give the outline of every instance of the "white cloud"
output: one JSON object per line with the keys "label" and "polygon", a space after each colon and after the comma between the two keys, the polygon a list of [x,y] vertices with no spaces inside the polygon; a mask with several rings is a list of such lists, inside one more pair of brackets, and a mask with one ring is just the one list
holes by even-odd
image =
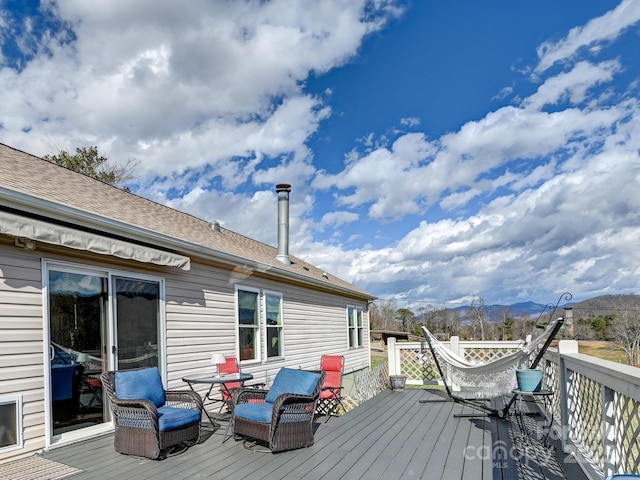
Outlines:
{"label": "white cloud", "polygon": [[545,42],[539,46],[538,51],[539,62],[534,72],[540,74],[556,63],[573,59],[578,53],[581,48],[586,47],[590,48],[592,53],[598,53],[601,42],[613,41],[628,28],[640,21],[640,3],[635,0],[623,0],[617,7],[598,18],[594,18],[585,25],[573,28],[566,37],[557,42]]}
{"label": "white cloud", "polygon": [[[436,142],[428,142],[422,134],[414,133],[403,135],[394,142],[391,149],[380,148],[369,151],[363,156],[352,153],[343,171],[332,175],[319,174],[312,185],[319,189],[335,188],[353,193],[337,196],[339,203],[352,207],[370,203],[369,216],[374,219],[397,219],[424,211],[445,195],[444,207],[462,206],[479,195],[493,192],[499,184],[517,179],[497,177],[492,172],[510,165],[517,167],[524,160],[538,160],[550,155],[563,155],[588,148],[587,142],[596,143],[605,139],[636,107],[625,103],[600,108],[566,109],[550,113],[536,111],[529,107],[533,102],[526,99],[523,103],[527,108],[508,106],[487,114],[483,119],[466,123],[459,131],[445,135]],[[523,188],[524,184],[516,181],[511,188]],[[583,82],[577,75],[574,81]],[[531,98],[540,98],[538,92]]]}
{"label": "white cloud", "polygon": [[[519,106],[502,107],[428,144],[418,133],[395,140],[393,148],[371,148],[361,155],[353,151],[342,172],[317,177],[314,186],[352,193],[337,196],[345,205],[369,205],[371,218],[397,218],[421,211],[421,219],[436,200],[442,209],[451,209],[452,217],[431,222],[424,220],[393,245],[367,250],[346,248],[340,257],[309,252],[310,258],[331,271],[338,271],[366,288],[414,307],[444,299],[462,299],[473,293],[489,296],[494,292],[511,301],[530,300],[533,293],[543,302],[563,291],[579,292],[582,298],[621,291],[637,293],[640,256],[632,241],[640,235],[640,198],[635,191],[640,183],[640,101],[621,88],[623,95],[602,94],[622,68],[618,60],[593,64],[581,61],[567,71],[549,78]],[[555,106],[554,112],[540,111],[546,106]]]}
{"label": "white cloud", "polygon": [[414,127],[419,126],[421,122],[420,118],[416,117],[409,117],[405,118],[402,118],[400,121],[401,125],[410,127]]}
{"label": "white cloud", "polygon": [[[330,111],[318,101],[302,93],[301,84],[312,71],[323,72],[342,64],[355,54],[366,33],[381,27],[393,11],[391,2],[377,2],[377,6],[365,1],[331,0],[305,5],[287,0],[259,2],[195,1],[183,4],[147,0],[100,2],[68,1],[48,4],[72,28],[77,40],[65,43],[60,37],[43,37],[37,54],[20,73],[7,67],[0,70],[0,97],[3,107],[3,141],[38,154],[55,153],[55,145],[97,143],[110,158],[134,157],[140,161],[140,175],[166,175],[205,165],[219,166],[235,156],[307,155],[304,143]],[[363,16],[365,4],[372,14],[368,21]]]}
{"label": "white cloud", "polygon": [[340,263],[328,258],[312,258],[328,268],[339,269],[368,288],[384,293],[386,278],[409,287],[398,291],[405,291],[405,302],[423,304],[431,300],[459,298],[475,292],[490,296],[493,289],[515,301],[531,299],[525,284],[533,285],[538,296],[544,291],[548,296],[570,289],[588,296],[637,288],[637,275],[640,256],[633,243],[640,233],[640,198],[635,191],[640,181],[640,121],[636,120],[623,124],[620,131],[607,137],[599,155],[586,156],[579,150],[565,166],[574,162],[581,167],[551,177],[544,166],[530,174],[535,177],[534,183],[543,182],[539,188],[523,190],[518,196],[512,195],[498,197],[469,218],[446,219],[431,223],[423,221],[394,246],[365,252],[353,250],[340,257]]}
{"label": "white cloud", "polygon": [[[136,192],[275,246],[277,233],[277,204],[273,184],[292,183],[290,252],[379,295],[424,303],[499,292],[501,301],[546,300],[567,289],[586,295],[638,289],[640,255],[636,245],[640,230],[640,105],[632,82],[626,91],[612,85],[625,71],[623,59],[586,61],[583,54],[602,55],[601,48],[640,19],[639,2],[625,0],[608,13],[573,30],[562,40],[541,45],[536,73],[542,80],[536,91],[518,103],[500,107],[439,138],[430,140],[425,133],[375,133],[353,142],[359,147],[346,154],[342,171],[319,171],[308,141],[331,114],[331,91],[323,99],[308,95],[303,84],[311,72],[326,72],[349,61],[358,51],[364,36],[398,13],[393,2],[358,0],[239,2],[197,0],[181,4],[148,0],[97,2],[71,0],[49,4],[72,27],[77,39],[25,37],[23,45],[34,57],[18,70],[0,63],[1,141],[39,155],[96,143],[113,160],[137,159],[141,162]],[[335,202],[319,220],[313,217],[320,194],[334,195]],[[352,232],[367,208],[368,224],[376,224],[377,231]],[[569,59],[567,70],[551,75],[549,67]],[[421,120],[405,116],[400,125],[415,129]],[[327,242],[316,239],[319,231],[336,233]],[[521,98],[515,83],[501,92]],[[365,20],[363,6],[379,9]]]}
{"label": "white cloud", "polygon": [[544,82],[538,89],[536,93],[525,100],[523,104],[526,108],[540,109],[546,105],[554,105],[566,99],[575,105],[583,102],[587,96],[587,92],[594,87],[610,81],[615,73],[619,72],[621,68],[619,62],[614,61],[603,62],[597,65],[583,61],[577,63],[569,72],[560,74]]}
{"label": "white cloud", "polygon": [[345,224],[354,222],[359,220],[359,215],[355,213],[346,211],[338,211],[334,212],[330,212],[323,215],[321,222],[321,226],[336,227]]}

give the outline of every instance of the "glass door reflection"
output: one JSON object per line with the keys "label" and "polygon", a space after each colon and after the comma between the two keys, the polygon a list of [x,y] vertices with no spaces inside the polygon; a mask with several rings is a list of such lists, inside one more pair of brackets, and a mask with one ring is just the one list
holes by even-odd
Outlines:
{"label": "glass door reflection", "polygon": [[106,351],[105,337],[107,317],[107,278],[101,276],[50,270],[48,287],[49,299],[50,356],[52,431],[54,436],[70,431],[105,422],[105,412],[102,400],[102,387],[99,377],[106,367],[104,352]]}

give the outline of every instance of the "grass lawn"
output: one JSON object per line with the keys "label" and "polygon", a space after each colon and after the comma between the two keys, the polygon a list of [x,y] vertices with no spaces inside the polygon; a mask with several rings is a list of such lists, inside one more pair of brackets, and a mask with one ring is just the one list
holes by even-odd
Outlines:
{"label": "grass lawn", "polygon": [[386,356],[372,355],[371,358],[371,366],[372,368],[377,366],[385,362],[387,362],[387,358]]}
{"label": "grass lawn", "polygon": [[628,364],[628,359],[626,353],[615,345],[613,342],[599,341],[578,341],[579,353],[590,355],[602,359],[624,364]]}

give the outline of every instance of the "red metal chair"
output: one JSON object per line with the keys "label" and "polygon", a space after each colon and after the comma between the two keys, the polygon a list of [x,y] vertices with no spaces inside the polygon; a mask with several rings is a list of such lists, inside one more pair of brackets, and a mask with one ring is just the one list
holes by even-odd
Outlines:
{"label": "red metal chair", "polygon": [[347,411],[342,402],[342,380],[344,368],[344,357],[341,355],[323,355],[321,359],[321,370],[325,372],[326,376],[320,393],[317,410],[316,411],[318,415],[327,415],[326,423],[332,415],[337,415],[338,407],[342,407],[343,412]]}
{"label": "red metal chair", "polygon": [[[223,403],[220,408],[220,413],[225,405],[231,409],[231,401],[234,393],[242,387],[245,386],[249,388],[264,387],[264,383],[260,383],[249,385],[244,385],[243,382],[226,382],[221,384],[221,398]],[[233,374],[240,373],[240,369],[236,357],[225,357],[225,363],[219,366],[219,370],[220,374]]]}
{"label": "red metal chair", "polygon": [[[233,393],[237,390],[242,386],[241,382],[229,382],[221,384],[221,390],[222,400],[224,403],[221,408],[226,404],[228,405],[231,400]],[[240,370],[237,361],[236,357],[225,357],[225,363],[219,366],[219,370],[220,374],[240,373]]]}

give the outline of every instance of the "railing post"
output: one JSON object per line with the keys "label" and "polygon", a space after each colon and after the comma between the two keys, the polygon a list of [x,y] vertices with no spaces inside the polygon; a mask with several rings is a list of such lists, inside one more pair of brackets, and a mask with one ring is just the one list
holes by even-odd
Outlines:
{"label": "railing post", "polygon": [[450,339],[450,350],[460,356],[464,357],[464,348],[461,346],[459,336],[451,336]]}
{"label": "railing post", "polygon": [[564,453],[571,453],[569,446],[569,413],[568,409],[569,399],[569,387],[572,380],[572,374],[566,367],[563,355],[570,353],[578,353],[578,342],[574,340],[561,340],[558,345],[559,361],[559,398],[561,430],[561,437],[562,448]]}
{"label": "railing post", "polygon": [[388,353],[389,375],[400,375],[400,357],[396,347],[396,337],[388,337],[387,342]]}
{"label": "railing post", "polygon": [[614,391],[606,386],[602,385],[602,425],[603,451],[603,462],[605,475],[609,475],[619,473],[620,463],[620,459],[618,449],[622,447],[622,441],[616,448],[614,408]]}
{"label": "railing post", "polygon": [[[464,358],[465,356],[465,351],[464,346],[461,345],[460,341],[459,336],[450,336],[450,343],[449,347],[452,352]],[[452,391],[461,391],[461,386],[452,382],[450,384]],[[448,378],[452,379],[451,370],[451,365],[446,365]]]}

